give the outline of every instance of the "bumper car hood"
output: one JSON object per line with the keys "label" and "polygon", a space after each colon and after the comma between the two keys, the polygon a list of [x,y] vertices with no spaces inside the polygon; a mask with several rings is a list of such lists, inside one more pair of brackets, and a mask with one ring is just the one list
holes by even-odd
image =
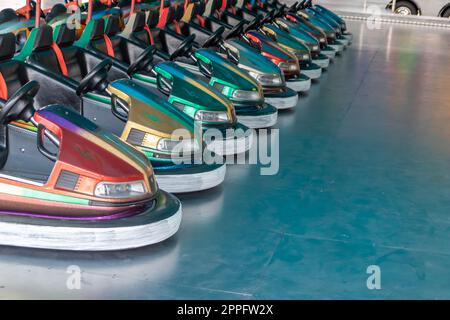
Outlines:
{"label": "bumper car hood", "polygon": [[[169,103],[163,100],[158,96],[145,88],[129,80],[124,79],[115,81],[111,84],[109,89],[113,95],[118,97],[123,101],[127,103],[130,108],[128,115],[128,120],[124,130],[122,138],[126,141],[129,137],[130,132],[134,129],[142,131],[161,138],[169,138],[174,131],[178,129],[184,129],[191,134],[183,138],[189,139],[193,137],[194,128],[191,119],[181,111],[175,108]],[[156,143],[159,141],[153,141]]]}
{"label": "bumper car hood", "polygon": [[290,50],[292,50],[296,52],[303,52],[308,51],[308,48],[300,42],[294,38],[291,34],[273,25],[267,25],[263,26],[264,31],[265,31],[276,36],[279,45],[284,48]]}
{"label": "bumper car hood", "polygon": [[96,185],[101,182],[116,183],[143,181],[147,193],[140,198],[149,198],[155,195],[157,191],[157,186],[153,176],[153,171],[147,158],[130,145],[121,141],[118,137],[102,129],[95,124],[87,120],[74,111],[58,105],[52,105],[36,112],[34,117],[37,122],[55,135],[60,142],[59,155],[47,184],[50,189],[57,186],[59,177],[64,174],[76,175],[78,181],[74,187],[66,190],[91,196],[93,196]]}
{"label": "bumper car hood", "polygon": [[[200,77],[189,72],[176,64],[168,62],[159,63],[155,68],[156,72],[168,78],[172,81],[172,88],[171,95],[169,99],[175,101],[180,100],[186,103],[186,104],[199,110],[218,111],[226,111],[229,115],[230,119],[234,117],[234,108],[232,103],[223,95],[218,91],[212,88]],[[194,105],[192,101],[199,102]]]}
{"label": "bumper car hood", "polygon": [[278,44],[268,37],[256,31],[251,31],[247,33],[248,36],[253,37],[259,39],[262,47],[262,52],[263,52],[276,57],[279,59],[284,61],[288,61],[295,60],[295,58]]}
{"label": "bumper car hood", "polygon": [[230,49],[238,52],[239,58],[239,64],[243,66],[250,71],[255,71],[256,73],[269,74],[281,74],[281,70],[274,64],[268,59],[260,54],[260,52],[239,40],[231,39],[226,42],[225,46],[229,47]]}
{"label": "bumper car hood", "polygon": [[203,61],[207,62],[212,63],[213,69],[213,77],[227,82],[236,89],[250,91],[257,89],[258,91],[258,85],[256,81],[246,73],[237,67],[232,63],[219,55],[216,52],[209,49],[198,49],[194,54],[199,60],[206,59]]}

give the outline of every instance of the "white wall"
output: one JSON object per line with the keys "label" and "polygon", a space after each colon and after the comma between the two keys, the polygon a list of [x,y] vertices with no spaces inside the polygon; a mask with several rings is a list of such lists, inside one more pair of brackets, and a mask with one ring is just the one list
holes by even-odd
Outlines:
{"label": "white wall", "polygon": [[[7,8],[11,8],[16,9],[24,6],[26,2],[25,0],[0,0],[0,10]],[[53,6],[54,4],[59,3],[64,3],[64,0],[42,0],[42,5],[44,8],[48,8]]]}
{"label": "white wall", "polygon": [[[346,11],[359,12],[365,12],[370,5],[375,5],[380,7],[383,11],[390,0],[316,0],[312,2],[314,3],[321,4],[331,9],[337,9]],[[297,0],[286,0],[287,3],[293,3]]]}
{"label": "white wall", "polygon": [[2,10],[6,8],[11,8],[16,9],[24,6],[25,5],[25,1],[23,0],[0,0],[0,10]]}
{"label": "white wall", "polygon": [[[316,0],[315,3],[323,4],[331,8],[337,8],[347,10],[362,10],[366,6],[373,4],[384,6],[388,3],[388,0]],[[0,0],[0,10],[7,8],[12,8],[16,9],[25,5],[25,0]],[[65,2],[61,0],[43,0],[43,6],[48,7],[55,3]],[[286,3],[291,3],[296,2],[293,0],[286,0]]]}

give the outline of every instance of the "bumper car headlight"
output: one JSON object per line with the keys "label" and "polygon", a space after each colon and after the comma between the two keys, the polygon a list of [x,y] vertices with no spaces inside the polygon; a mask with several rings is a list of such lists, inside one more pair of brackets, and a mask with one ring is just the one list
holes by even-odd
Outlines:
{"label": "bumper car headlight", "polygon": [[193,153],[197,152],[200,148],[199,149],[199,144],[196,140],[190,139],[184,139],[180,141],[169,139],[164,138],[160,139],[157,145],[157,149],[161,151],[170,152],[172,152],[176,147],[178,150],[182,150],[185,152],[190,153],[188,152]]}
{"label": "bumper car headlight", "polygon": [[263,86],[279,86],[283,84],[283,80],[280,75],[276,74],[260,74],[252,72],[248,73],[254,78]]}
{"label": "bumper car headlight", "polygon": [[279,62],[278,67],[284,71],[294,71],[298,70],[298,67],[296,63]]}
{"label": "bumper car headlight", "polygon": [[228,122],[229,118],[227,112],[217,111],[212,111],[200,110],[196,112],[195,116],[195,120],[206,122]]}
{"label": "bumper car headlight", "polygon": [[233,98],[237,100],[252,101],[257,101],[261,100],[261,97],[260,92],[256,91],[239,90],[235,90],[232,95],[232,99]]}
{"label": "bumper car headlight", "polygon": [[119,183],[101,182],[96,185],[94,194],[98,197],[103,198],[130,198],[142,196],[146,194],[147,192],[144,181],[140,180],[142,181],[138,181]]}
{"label": "bumper car headlight", "polygon": [[319,46],[317,45],[313,45],[315,46],[312,46],[311,50],[314,51],[318,51],[319,50]]}
{"label": "bumper car headlight", "polygon": [[310,55],[307,53],[297,53],[296,55],[299,61],[309,61],[310,59]]}
{"label": "bumper car headlight", "polygon": [[320,43],[325,43],[326,42],[326,38],[321,38],[319,39]]}

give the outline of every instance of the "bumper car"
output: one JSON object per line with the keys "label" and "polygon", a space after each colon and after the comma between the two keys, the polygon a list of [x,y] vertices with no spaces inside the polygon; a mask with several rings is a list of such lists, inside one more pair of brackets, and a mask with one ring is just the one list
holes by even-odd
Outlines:
{"label": "bumper car", "polygon": [[350,44],[351,44],[353,40],[353,36],[349,31],[348,33],[347,26],[345,20],[338,16],[337,14],[321,5],[312,5],[312,1],[308,1],[306,4],[307,7],[311,7],[315,10],[320,14],[334,20],[340,24],[342,32],[342,36],[348,40]]}
{"label": "bumper car", "polygon": [[150,245],[164,240],[176,233],[179,228],[182,216],[181,203],[173,196],[159,189],[155,181],[151,165],[144,155],[112,134],[106,132],[71,109],[55,104],[36,110],[32,105],[39,88],[38,82],[30,81],[5,100],[8,91],[2,91],[0,118],[0,198],[1,202],[0,223],[0,245],[62,250],[95,251],[122,250]]}
{"label": "bumper car", "polygon": [[[263,33],[277,43],[279,46],[295,55],[299,61],[301,73],[311,79],[316,79],[320,77],[322,72],[321,68],[316,64],[311,62],[311,55],[308,47],[304,44],[295,39],[293,39],[289,33],[283,30],[276,25],[272,25],[275,18],[266,14],[265,19],[261,19],[259,23],[260,27],[259,31]],[[226,14],[222,11],[218,10],[219,17],[213,15],[208,18],[211,24],[218,23],[218,21],[224,21],[224,19],[230,19],[231,15],[230,13]],[[250,21],[255,23],[255,19],[259,18],[258,14],[247,16],[250,17],[255,17]],[[213,2],[220,3],[219,0],[209,0]],[[234,15],[235,20],[239,19],[238,15]],[[245,24],[245,20],[240,22]],[[288,42],[292,46],[287,46]],[[238,28],[239,24],[234,27]],[[271,13],[274,15],[275,11]],[[293,45],[296,41],[297,43]]]}
{"label": "bumper car", "polygon": [[[336,51],[341,52],[344,48],[342,43],[336,40],[336,34],[335,29],[326,22],[317,17],[311,16],[303,12],[301,17],[299,10],[303,9],[304,3],[295,2],[290,8],[291,20],[299,25],[296,27],[303,29],[319,40],[321,47],[322,54],[331,59],[335,57]],[[225,13],[234,15],[239,19],[245,19],[250,21],[260,14],[264,15],[275,9],[282,9],[284,5],[277,1],[268,2],[268,1],[256,1],[251,2],[247,0],[222,0],[230,2],[230,7]],[[328,37],[328,38],[326,43],[323,37],[324,35]],[[328,41],[331,46],[328,46]]]}
{"label": "bumper car", "polygon": [[[331,25],[320,19],[314,16],[308,14],[301,10],[304,5],[301,3],[296,2],[290,6],[286,14],[287,18],[292,21],[295,22],[308,32],[317,37],[321,44],[322,53],[330,58],[334,58],[335,56],[340,54],[344,49],[344,44],[337,39],[339,30],[338,29],[338,33]],[[324,34],[326,38],[326,43],[321,39]]]}
{"label": "bumper car", "polygon": [[[283,48],[274,40],[258,30],[260,23],[260,17],[256,16],[248,25],[242,28],[243,30],[240,35],[240,38],[252,46],[259,50],[262,55],[270,60],[275,64],[279,66],[283,73],[286,81],[286,86],[297,92],[308,92],[311,86],[311,79],[300,72],[300,66],[296,56]],[[222,11],[221,17],[221,21],[233,25],[243,24],[240,18],[227,10],[231,10],[233,2],[229,1],[227,9]]]}
{"label": "bumper car", "polygon": [[[149,47],[143,51],[140,47],[132,47],[121,37],[110,38],[107,34],[114,35],[116,31],[105,29],[105,19],[90,20],[82,36],[75,46],[80,50],[103,59],[110,59],[117,70],[122,73],[122,77],[132,77],[132,82],[145,87],[161,97],[160,99],[168,101],[171,105],[185,114],[202,129],[205,134],[209,131],[219,130],[222,136],[217,135],[215,140],[207,142],[207,148],[220,155],[231,155],[248,151],[253,141],[253,131],[237,121],[234,107],[231,101],[199,77],[173,62],[165,62],[153,65],[154,47]],[[130,57],[137,52],[141,52],[132,64]],[[179,49],[183,50],[184,44]]]}
{"label": "bumper car", "polygon": [[298,3],[296,2],[285,12],[285,16],[286,20],[293,22],[297,28],[300,28],[318,40],[319,42],[321,53],[322,54],[327,57],[331,60],[336,57],[336,50],[332,48],[332,47],[328,45],[328,40],[327,35],[323,29],[318,28],[308,21],[302,17],[296,14],[296,7]]}
{"label": "bumper car", "polygon": [[[330,25],[338,31],[339,40],[343,42],[346,46],[350,44],[353,39],[353,35],[347,31],[346,21],[337,15],[337,14],[321,5],[314,5],[311,0],[304,0],[299,3],[296,3],[290,7],[297,6],[297,10],[304,10],[305,13],[316,17],[322,20]],[[266,10],[270,8],[275,9],[282,9],[285,5],[280,3],[278,0],[273,1],[257,1],[258,5]]]}
{"label": "bumper car", "polygon": [[[186,29],[191,34],[211,36],[215,32],[223,26],[228,30],[226,36],[218,42],[216,46],[209,47],[225,56],[240,68],[248,72],[262,87],[264,92],[265,102],[274,106],[280,109],[294,108],[298,101],[298,97],[297,92],[288,87],[283,73],[279,67],[270,60],[262,55],[259,47],[255,47],[240,38],[243,31],[243,23],[233,26],[227,24],[221,21],[215,21],[207,16],[201,16],[205,9],[202,2],[199,2],[198,13],[190,21],[179,25],[182,34]],[[309,81],[305,78],[299,78],[295,79],[291,78],[290,81],[296,82]]]}
{"label": "bumper car", "polygon": [[331,22],[321,16],[310,8],[305,8],[305,1],[300,2],[295,8],[291,9],[291,12],[300,16],[304,18],[308,22],[321,29],[327,34],[327,39],[330,46],[337,51],[338,54],[342,52],[345,48],[349,41],[342,37],[340,25],[335,22]]}
{"label": "bumper car", "polygon": [[277,9],[275,18],[272,22],[281,29],[288,32],[293,38],[301,42],[307,46],[311,54],[312,62],[320,66],[321,68],[326,69],[329,67],[330,60],[327,56],[321,53],[321,48],[319,39],[304,30],[301,26],[294,22],[287,19],[285,13],[287,9],[284,5],[281,8]]}
{"label": "bumper car", "polygon": [[281,47],[295,55],[299,61],[301,72],[312,79],[317,79],[321,77],[322,73],[322,68],[318,65],[312,62],[312,56],[308,46],[295,38],[288,32],[279,27],[277,24],[273,23],[275,12],[274,10],[263,18],[261,22],[261,26],[260,31],[275,40]]}
{"label": "bumper car", "polygon": [[347,31],[347,27],[345,21],[337,15],[331,11],[322,6],[318,5],[313,5],[311,0],[307,0],[304,4],[304,8],[310,13],[319,17],[323,19],[327,22],[334,27],[339,29],[341,38],[340,38],[343,43],[347,46],[351,44],[353,38],[352,34]]}
{"label": "bumper car", "polygon": [[[170,34],[168,30],[164,36],[160,34],[154,38],[150,28],[146,28],[146,15],[142,12],[137,12],[130,15],[124,31],[119,34],[108,34],[112,41],[117,40],[127,46],[133,46],[138,53],[153,45],[159,48],[154,56],[154,64],[166,61],[174,61],[180,66],[194,74],[215,89],[219,91],[233,103],[238,121],[250,128],[261,128],[273,126],[276,122],[278,117],[278,112],[276,108],[265,103],[262,89],[253,78],[226,59],[212,50],[204,48],[194,49],[194,45],[200,46],[195,41],[195,34],[185,38],[177,34]],[[216,41],[222,35],[219,30],[205,41],[207,45]],[[107,19],[107,25],[113,23],[117,24],[117,17],[112,16]],[[149,17],[154,26],[157,13],[153,11]],[[107,26],[106,30],[114,29]]]}
{"label": "bumper car", "polygon": [[297,57],[288,51],[279,46],[274,40],[268,37],[263,33],[253,30],[251,27],[246,29],[242,37],[245,40],[255,46],[260,48],[261,54],[272,61],[275,64],[279,66],[283,73],[288,87],[297,92],[306,92],[310,90],[311,86],[311,79],[300,72],[300,66]]}
{"label": "bumper car", "polygon": [[35,80],[41,82],[41,89],[36,101],[39,107],[54,103],[59,103],[73,108],[86,117],[144,152],[154,165],[156,174],[161,187],[165,190],[176,193],[198,191],[214,187],[223,182],[226,169],[224,165],[189,164],[181,165],[173,161],[172,152],[176,147],[176,142],[172,138],[173,131],[179,129],[187,131],[184,144],[191,143],[192,153],[196,152],[197,145],[192,120],[144,87],[125,79],[110,81],[106,78],[115,76],[110,62],[87,54],[71,45],[75,36],[75,31],[61,24],[57,37],[57,42],[53,42],[52,27],[44,26],[33,29],[27,42],[15,60],[11,60],[14,55],[14,36],[10,34],[0,36],[0,71],[6,80],[5,85],[14,85],[29,80]]}

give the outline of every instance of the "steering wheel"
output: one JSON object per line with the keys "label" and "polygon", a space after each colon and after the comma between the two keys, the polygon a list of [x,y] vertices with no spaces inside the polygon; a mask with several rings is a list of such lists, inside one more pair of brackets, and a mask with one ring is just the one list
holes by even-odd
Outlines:
{"label": "steering wheel", "polygon": [[283,4],[276,10],[278,10],[277,13],[277,17],[282,17],[288,10],[288,9],[287,5]]}
{"label": "steering wheel", "polygon": [[30,81],[23,86],[10,97],[3,107],[0,112],[0,124],[4,125],[12,121],[20,120],[29,121],[32,117],[35,111],[33,106],[34,98],[39,91],[40,85],[35,81]]}
{"label": "steering wheel", "polygon": [[274,9],[272,10],[265,15],[261,22],[261,24],[271,23],[274,19],[275,13],[276,13],[276,9]]}
{"label": "steering wheel", "polygon": [[220,41],[225,30],[225,28],[226,27],[222,26],[216,30],[203,44],[202,47],[207,48],[216,46]]}
{"label": "steering wheel", "polygon": [[292,12],[296,11],[296,8],[298,5],[299,4],[298,1],[294,2],[288,9],[288,11]]}
{"label": "steering wheel", "polygon": [[82,79],[76,91],[76,95],[80,96],[90,91],[98,90],[102,91],[106,88],[108,84],[107,77],[108,73],[112,66],[113,62],[109,59],[105,59],[93,69],[89,73],[87,76]]}
{"label": "steering wheel", "polygon": [[272,22],[277,18],[280,16],[280,9],[278,8],[273,10],[273,14],[271,15],[272,19]]}
{"label": "steering wheel", "polygon": [[152,46],[147,47],[138,57],[129,67],[126,73],[130,76],[139,71],[143,71],[147,69],[147,68],[153,61],[154,55],[156,51],[157,50],[155,46],[151,45]]}
{"label": "steering wheel", "polygon": [[188,36],[170,56],[170,60],[175,60],[177,57],[184,56],[191,50],[195,39],[195,34],[191,34],[193,35]]}
{"label": "steering wheel", "polygon": [[261,25],[261,15],[257,15],[245,28],[244,33],[248,33],[246,32],[253,30],[257,30]]}
{"label": "steering wheel", "polygon": [[304,0],[299,3],[298,4],[295,9],[297,10],[295,11],[298,11],[304,9],[305,7],[306,0]]}
{"label": "steering wheel", "polygon": [[232,28],[226,36],[225,38],[227,39],[236,38],[234,37],[239,37],[243,32],[244,26],[246,22],[244,21],[240,21],[237,25]]}

